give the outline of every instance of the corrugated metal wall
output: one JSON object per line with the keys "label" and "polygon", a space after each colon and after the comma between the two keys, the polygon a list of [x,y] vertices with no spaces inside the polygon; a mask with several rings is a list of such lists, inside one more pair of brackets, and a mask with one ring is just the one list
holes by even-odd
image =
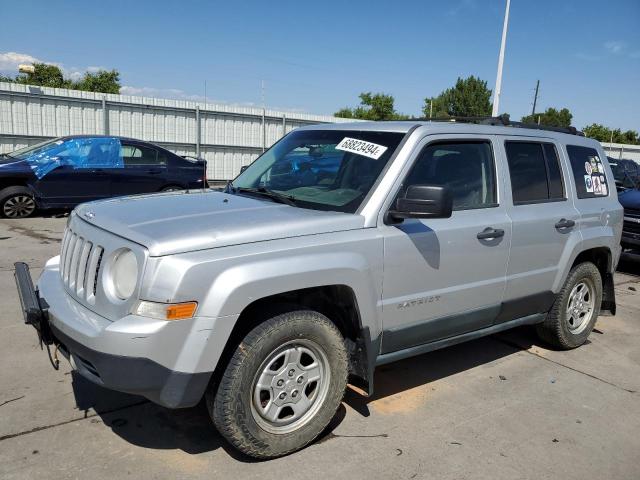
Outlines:
{"label": "corrugated metal wall", "polygon": [[234,178],[242,166],[250,163],[266,148],[274,143],[286,133],[300,126],[318,123],[344,122],[348,120],[327,116],[285,112],[234,106],[165,99],[85,92],[0,82],[0,153],[7,152],[57,136],[80,134],[104,134],[137,138],[158,144],[180,155],[198,155],[208,160],[208,179],[224,180]]}

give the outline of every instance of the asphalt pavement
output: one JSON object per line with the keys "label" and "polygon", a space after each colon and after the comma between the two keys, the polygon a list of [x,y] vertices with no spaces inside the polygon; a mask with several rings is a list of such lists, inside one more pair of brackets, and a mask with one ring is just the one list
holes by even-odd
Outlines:
{"label": "asphalt pavement", "polygon": [[315,479],[320,478],[493,479],[640,479],[640,260],[626,258],[616,276],[617,316],[600,318],[587,344],[573,351],[552,351],[539,341],[531,328],[521,328],[381,367],[376,374],[374,398],[365,398],[350,389],[330,428],[319,440],[300,452],[276,460],[257,462],[236,453],[215,431],[203,406],[173,411],[155,405],[139,397],[103,390],[73,373],[66,361],[58,371],[53,370],[45,353],[40,350],[34,330],[23,324],[13,278],[13,261],[28,261],[36,277],[47,258],[57,255],[66,218],[40,217],[22,220],[0,220],[0,460],[0,479],[133,478],[258,478]]}

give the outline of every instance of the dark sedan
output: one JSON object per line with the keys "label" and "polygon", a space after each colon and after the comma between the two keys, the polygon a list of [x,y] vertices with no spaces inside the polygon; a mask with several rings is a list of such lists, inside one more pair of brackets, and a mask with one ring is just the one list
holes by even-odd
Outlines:
{"label": "dark sedan", "polygon": [[101,136],[74,136],[53,139],[0,156],[0,215],[9,218],[22,218],[31,215],[36,209],[71,208],[83,202],[124,195],[206,187],[206,163],[202,160],[189,160],[151,143],[126,138]]}

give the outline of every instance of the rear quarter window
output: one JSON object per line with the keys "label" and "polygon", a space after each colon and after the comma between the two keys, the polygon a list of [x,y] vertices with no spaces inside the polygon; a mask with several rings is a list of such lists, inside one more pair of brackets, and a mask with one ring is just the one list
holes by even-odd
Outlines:
{"label": "rear quarter window", "polygon": [[572,145],[567,145],[566,147],[575,181],[577,196],[580,199],[608,196],[610,190],[603,163],[596,150],[588,147]]}

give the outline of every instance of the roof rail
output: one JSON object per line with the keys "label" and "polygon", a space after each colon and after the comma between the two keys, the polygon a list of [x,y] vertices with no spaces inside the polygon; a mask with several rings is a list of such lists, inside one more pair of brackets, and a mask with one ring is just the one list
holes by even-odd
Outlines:
{"label": "roof rail", "polygon": [[530,123],[511,121],[508,115],[504,114],[496,117],[486,116],[462,117],[451,116],[453,117],[447,117],[427,118],[425,117],[414,119],[420,121],[441,122],[464,123],[473,123],[482,125],[505,126],[558,132],[581,136],[584,136],[584,133],[571,126],[567,127],[560,127],[548,126]]}

